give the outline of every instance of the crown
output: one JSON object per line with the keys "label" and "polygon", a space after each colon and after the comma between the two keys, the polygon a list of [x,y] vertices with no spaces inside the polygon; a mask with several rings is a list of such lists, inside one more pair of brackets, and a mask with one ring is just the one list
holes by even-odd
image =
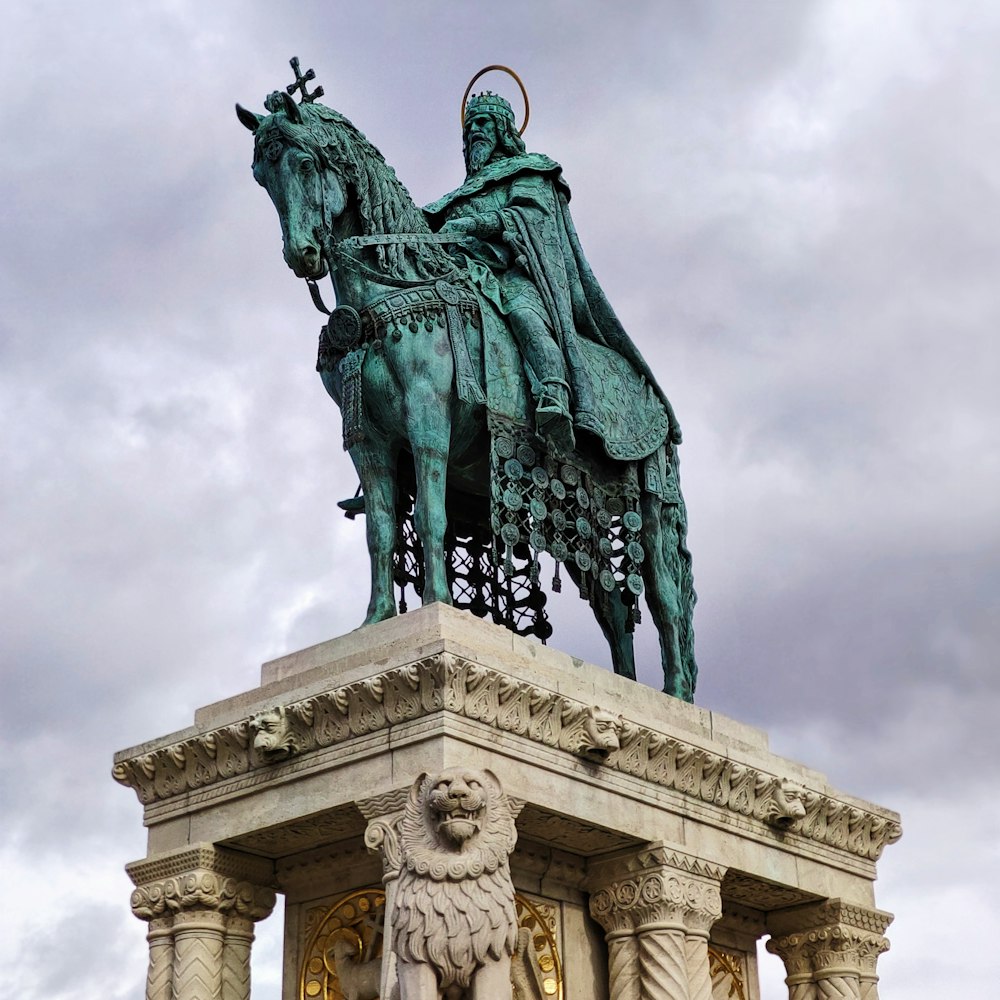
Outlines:
{"label": "crown", "polygon": [[489,91],[473,96],[467,102],[465,113],[465,119],[467,120],[479,113],[486,112],[498,115],[506,119],[513,126],[515,122],[515,117],[510,103],[501,96]]}

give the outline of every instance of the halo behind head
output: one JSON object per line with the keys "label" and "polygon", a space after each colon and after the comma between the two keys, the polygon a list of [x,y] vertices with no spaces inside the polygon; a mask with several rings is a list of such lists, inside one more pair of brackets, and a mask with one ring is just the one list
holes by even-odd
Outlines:
{"label": "halo behind head", "polygon": [[462,127],[464,128],[467,113],[485,109],[506,118],[513,124],[514,115],[510,105],[505,99],[488,91],[482,94],[476,95],[469,101],[469,96],[473,86],[482,76],[491,71],[502,71],[511,76],[520,88],[524,104],[524,119],[518,130],[518,135],[523,135],[529,121],[530,111],[529,101],[525,86],[517,73],[508,67],[498,64],[494,64],[483,68],[471,79],[462,98],[460,114]]}

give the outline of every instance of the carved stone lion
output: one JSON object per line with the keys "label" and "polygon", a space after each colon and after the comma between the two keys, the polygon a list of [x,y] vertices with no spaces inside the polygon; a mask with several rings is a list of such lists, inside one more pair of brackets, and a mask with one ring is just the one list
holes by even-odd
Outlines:
{"label": "carved stone lion", "polygon": [[252,717],[249,724],[251,730],[254,734],[252,748],[268,761],[276,761],[289,757],[298,751],[298,743],[295,731],[284,705],[267,711],[261,712]]}
{"label": "carved stone lion", "polygon": [[392,947],[396,957],[400,1000],[497,1000],[511,995],[511,959],[517,944],[517,921],[508,859],[517,839],[514,822],[500,783],[492,772],[452,768],[433,778],[423,773],[412,786],[400,829],[401,864],[392,916]]}
{"label": "carved stone lion", "polygon": [[584,719],[583,738],[578,752],[590,759],[600,762],[605,762],[613,751],[620,749],[620,739],[623,723],[622,715],[594,706],[589,709]]}
{"label": "carved stone lion", "polygon": [[362,959],[363,948],[361,939],[356,933],[347,928],[340,928],[332,937],[332,943],[327,951],[326,962],[328,968],[332,967],[336,973],[340,990],[345,1000],[378,1000],[380,988],[381,962],[378,958],[366,961]]}
{"label": "carved stone lion", "polygon": [[766,822],[781,829],[786,829],[805,816],[806,809],[803,800],[805,789],[801,786],[785,778],[775,780],[772,790],[772,796],[768,806],[765,818]]}

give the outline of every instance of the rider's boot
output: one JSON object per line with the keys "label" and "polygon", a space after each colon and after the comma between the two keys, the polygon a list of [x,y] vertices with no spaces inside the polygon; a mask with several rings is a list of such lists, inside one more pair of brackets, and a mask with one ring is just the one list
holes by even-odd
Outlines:
{"label": "rider's boot", "polygon": [[569,387],[564,380],[550,378],[542,380],[542,390],[537,402],[535,413],[536,431],[543,440],[558,453],[569,454],[575,449],[575,438],[569,406]]}

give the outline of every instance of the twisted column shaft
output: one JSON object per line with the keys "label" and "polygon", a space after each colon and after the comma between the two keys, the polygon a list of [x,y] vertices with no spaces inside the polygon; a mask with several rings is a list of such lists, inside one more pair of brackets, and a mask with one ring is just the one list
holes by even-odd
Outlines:
{"label": "twisted column shaft", "polygon": [[635,935],[630,931],[611,932],[606,936],[609,953],[609,992],[610,1000],[641,1000],[641,993],[639,971],[639,946]]}
{"label": "twisted column shaft", "polygon": [[720,885],[724,870],[660,843],[595,864],[590,882],[596,889],[590,900],[591,915],[604,927],[608,944],[610,993],[612,1000],[712,1000],[712,988],[707,945],[711,926],[721,915]]}
{"label": "twisted column shaft", "polygon": [[685,941],[686,962],[689,984],[689,1000],[713,1000],[713,994],[708,949],[708,934],[688,929]]}
{"label": "twisted column shaft", "polygon": [[643,1000],[690,1000],[684,928],[669,924],[653,924],[637,927],[642,995]]}

